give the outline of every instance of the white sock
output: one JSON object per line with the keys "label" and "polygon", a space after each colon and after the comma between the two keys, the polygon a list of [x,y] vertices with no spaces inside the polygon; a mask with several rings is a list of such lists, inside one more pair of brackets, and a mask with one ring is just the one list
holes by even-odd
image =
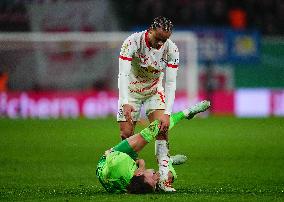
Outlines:
{"label": "white sock", "polygon": [[170,159],[169,154],[168,144],[166,140],[156,140],[155,145],[155,152],[157,159],[159,167],[159,172],[161,181],[162,180],[166,180],[168,179],[169,167],[169,163]]}

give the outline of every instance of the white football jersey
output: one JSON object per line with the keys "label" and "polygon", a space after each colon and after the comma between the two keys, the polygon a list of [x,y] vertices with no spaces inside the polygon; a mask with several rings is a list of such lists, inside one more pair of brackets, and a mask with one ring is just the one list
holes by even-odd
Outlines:
{"label": "white football jersey", "polygon": [[[166,70],[166,77],[174,76],[174,82],[176,78],[176,72],[178,68],[179,60],[179,54],[177,46],[169,39],[158,49],[151,48],[148,40],[148,30],[137,33],[134,33],[125,40],[122,46],[119,58],[126,61],[131,61],[131,68],[129,73],[128,86],[128,92],[135,95],[136,97],[142,96],[140,97],[150,96],[160,91],[164,92],[163,91],[162,80],[164,76],[164,70]],[[175,83],[172,89],[166,89],[166,100],[172,102],[168,108],[171,108],[174,99]],[[167,79],[165,85],[167,86]],[[120,69],[124,69],[121,66]],[[171,109],[167,110],[171,112]],[[168,86],[170,88],[171,88],[169,84]]]}

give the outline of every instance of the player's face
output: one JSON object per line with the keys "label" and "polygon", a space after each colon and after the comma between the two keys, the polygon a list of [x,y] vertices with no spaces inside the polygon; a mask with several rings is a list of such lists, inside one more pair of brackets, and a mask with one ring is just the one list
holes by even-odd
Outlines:
{"label": "player's face", "polygon": [[157,29],[150,30],[150,43],[153,48],[158,49],[164,44],[171,35],[171,32],[165,31],[161,28],[157,28]]}
{"label": "player's face", "polygon": [[145,183],[146,182],[154,188],[152,189],[155,189],[160,177],[159,173],[154,171],[153,169],[146,169],[143,174],[145,178],[144,179]]}

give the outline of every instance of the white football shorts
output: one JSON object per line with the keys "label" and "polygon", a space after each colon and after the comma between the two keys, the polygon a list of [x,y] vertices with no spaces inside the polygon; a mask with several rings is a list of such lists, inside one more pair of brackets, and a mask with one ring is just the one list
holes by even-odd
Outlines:
{"label": "white football shorts", "polygon": [[[144,106],[146,113],[147,116],[153,112],[154,111],[160,109],[165,109],[165,99],[164,92],[162,91],[158,91],[156,94],[149,96],[141,98],[136,97],[131,94],[128,95],[128,104],[132,105],[133,106],[135,111],[131,113],[134,122],[135,121],[139,121],[140,119],[140,117],[142,105],[144,105]],[[121,104],[119,103],[118,102],[118,107],[117,120],[118,122],[122,121],[126,121],[126,119],[124,115],[123,114],[123,108]]]}

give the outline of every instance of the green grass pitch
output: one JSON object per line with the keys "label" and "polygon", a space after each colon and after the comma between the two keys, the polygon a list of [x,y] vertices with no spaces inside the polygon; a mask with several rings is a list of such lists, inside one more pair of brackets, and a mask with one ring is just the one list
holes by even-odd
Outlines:
{"label": "green grass pitch", "polygon": [[[54,201],[82,201],[86,200],[99,201],[147,201],[151,200],[160,201],[284,201],[284,118],[252,119],[242,119],[226,117],[196,118],[190,121],[185,120],[170,131],[170,150],[172,154],[184,154],[189,156],[189,160],[186,164],[175,167],[178,174],[178,178],[174,186],[178,192],[171,194],[164,194],[160,193],[143,195],[115,194],[107,194],[100,185],[95,175],[96,163],[104,151],[119,142],[119,128],[114,118],[90,120],[85,119],[33,120],[19,120],[0,119],[0,200],[11,201],[20,201],[24,200],[33,201],[47,200]],[[152,142],[139,156],[145,159],[148,167],[157,168],[154,155],[154,145]],[[137,131],[144,127],[139,124]]]}

